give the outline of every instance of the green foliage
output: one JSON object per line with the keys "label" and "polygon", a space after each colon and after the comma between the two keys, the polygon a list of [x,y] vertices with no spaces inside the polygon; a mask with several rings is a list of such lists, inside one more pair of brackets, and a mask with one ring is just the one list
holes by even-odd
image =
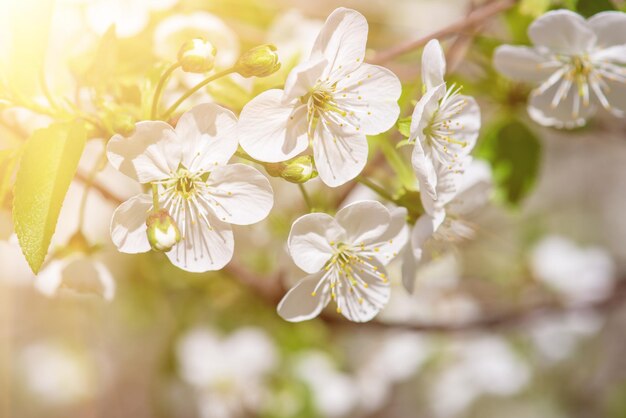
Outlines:
{"label": "green foliage", "polygon": [[398,119],[397,123],[397,127],[399,131],[404,137],[409,138],[410,136],[410,127],[412,119],[411,116]]}
{"label": "green foliage", "polygon": [[503,201],[513,205],[518,205],[521,201],[533,188],[539,171],[541,155],[541,145],[536,135],[521,121],[507,118],[496,123],[486,129],[484,136],[477,149],[476,153],[477,157],[487,160],[491,164],[497,189],[497,196]]}
{"label": "green foliage", "polygon": [[102,37],[92,60],[79,77],[86,86],[101,87],[104,83],[108,82],[115,73],[118,62],[118,42],[115,31],[115,27],[113,24]]}
{"label": "green foliage", "polygon": [[586,17],[589,17],[597,13],[604,11],[611,10],[615,10],[613,3],[609,0],[578,0],[576,7],[577,12]]}
{"label": "green foliage", "polygon": [[85,127],[79,121],[69,123],[57,123],[36,131],[26,142],[16,177],[13,207],[13,217],[16,233],[21,247],[27,261],[34,273],[38,272],[46,256],[56,225],[62,204],[71,181],[76,171],[86,138]]}

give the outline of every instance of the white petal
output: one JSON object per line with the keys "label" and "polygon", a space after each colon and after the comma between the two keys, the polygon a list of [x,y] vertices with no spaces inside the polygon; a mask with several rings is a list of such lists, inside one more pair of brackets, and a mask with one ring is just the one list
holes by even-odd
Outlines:
{"label": "white petal", "polygon": [[[544,126],[550,126],[570,129],[583,126],[588,118],[595,113],[595,104],[591,102],[586,107],[582,102],[584,101],[579,96],[576,87],[572,86],[569,90],[566,97],[555,107],[551,105],[560,83],[557,83],[541,94],[534,92],[530,95],[528,107],[529,116],[536,122]],[[575,104],[575,100],[579,100],[579,111],[578,115],[574,115]]]}
{"label": "white petal", "polygon": [[376,201],[371,200],[367,201],[359,201],[348,205],[337,212],[335,219],[340,226],[346,231],[346,239],[350,244],[359,245],[362,243],[367,244],[375,242],[380,242],[380,238],[389,227],[391,220],[391,215],[386,207]]}
{"label": "white petal", "polygon": [[418,262],[421,260],[423,253],[423,248],[425,244],[439,228],[445,219],[445,212],[440,211],[434,216],[426,214],[419,217],[414,226],[410,238],[411,242],[411,246],[415,260]]}
{"label": "white petal", "polygon": [[277,309],[278,314],[284,319],[291,322],[298,322],[311,319],[317,316],[328,303],[329,299],[329,293],[326,286],[319,289],[314,293],[319,282],[322,279],[325,272],[319,272],[308,276],[299,281],[295,286],[291,288],[279,303]]}
{"label": "white petal", "polygon": [[460,177],[457,186],[456,194],[452,202],[449,204],[447,209],[456,214],[460,215],[469,214],[478,209],[482,208],[490,198],[493,187],[492,173],[489,164],[484,161],[478,160],[473,160],[468,166]]}
{"label": "white petal", "polygon": [[394,259],[400,253],[407,243],[409,236],[409,229],[406,222],[407,214],[406,208],[400,207],[396,207],[390,210],[391,220],[387,230],[373,243],[369,245],[379,250],[374,252],[374,256],[385,266]]}
{"label": "white petal", "polygon": [[622,83],[614,80],[609,80],[605,78],[604,80],[608,86],[608,90],[604,92],[605,95],[611,107],[611,111],[619,117],[623,117],[626,111],[626,83]]}
{"label": "white petal", "polygon": [[338,108],[349,113],[343,120],[347,124],[360,128],[361,132],[367,135],[374,135],[386,131],[392,127],[397,120],[400,110],[397,102],[401,93],[401,84],[396,75],[390,71],[382,67],[364,64],[350,74],[350,78],[342,78],[337,84],[337,91],[335,98]]}
{"label": "white petal", "polygon": [[428,42],[424,48],[422,58],[422,82],[425,86],[427,90],[437,87],[444,82],[444,78],[446,71],[446,62],[444,53],[438,40],[437,39],[433,39]]}
{"label": "white petal", "polygon": [[445,85],[442,84],[435,88],[427,91],[417,103],[413,112],[410,130],[410,138],[415,144],[412,155],[412,165],[419,182],[421,191],[426,193],[433,199],[437,199],[437,194],[436,190],[437,180],[436,172],[431,154],[427,148],[427,139],[424,130],[428,125],[434,116],[439,106],[439,101],[445,94]]}
{"label": "white petal", "polygon": [[238,133],[240,144],[249,155],[258,160],[266,162],[276,162],[285,161],[297,155],[306,149],[308,145],[306,107],[298,102],[287,104],[282,104],[281,99],[283,94],[282,90],[275,89],[264,92],[245,105],[241,113],[238,128]]}
{"label": "white petal", "polygon": [[339,241],[344,233],[331,216],[323,213],[312,213],[299,217],[292,225],[288,240],[288,244],[289,252],[296,265],[307,273],[315,273],[321,270],[331,257],[333,253],[333,249],[330,244],[331,241]]}
{"label": "white petal", "polygon": [[534,82],[538,83],[548,78],[554,70],[554,67],[541,66],[550,59],[542,55],[533,48],[521,46],[502,45],[495,50],[493,60],[494,66],[496,70],[511,79],[518,81]]}
{"label": "white petal", "polygon": [[354,71],[362,62],[364,58],[368,32],[368,25],[364,16],[354,10],[341,7],[333,11],[326,21],[316,40],[312,51],[311,58],[323,56],[328,60],[328,66],[322,77],[331,77],[338,80],[344,75]]}
{"label": "white petal", "polygon": [[383,265],[375,259],[369,262],[378,269],[375,272],[370,269],[355,269],[354,275],[367,283],[367,287],[361,286],[355,286],[355,290],[349,291],[350,287],[344,284],[337,290],[337,305],[341,310],[341,314],[348,319],[354,322],[367,322],[377,315],[380,311],[388,302],[390,295],[390,281],[385,281],[380,277],[387,277],[387,273]]}
{"label": "white petal", "polygon": [[[172,248],[166,255],[175,266],[190,272],[203,272],[222,269],[232,258],[234,247],[234,240],[231,225],[219,220],[209,212],[206,207],[202,208],[189,204],[184,211],[184,215],[174,217],[182,234],[182,240]],[[204,217],[199,216],[201,212],[205,213]]]}
{"label": "white petal", "polygon": [[[590,59],[594,62],[612,63],[624,65],[626,64],[626,42],[625,44],[612,46],[604,49],[600,49],[591,54],[590,55]],[[624,68],[618,65],[619,66],[614,67],[616,73],[619,74]],[[622,75],[623,78],[623,71]]]}
{"label": "white petal", "polygon": [[336,127],[329,124],[321,117],[314,133],[313,145],[314,157],[317,170],[322,181],[327,185],[331,187],[337,187],[353,179],[360,174],[366,164],[368,153],[368,144],[365,136],[360,134],[346,134]]}
{"label": "white petal", "polygon": [[150,245],[147,236],[147,232],[146,222],[147,214],[152,208],[152,200],[150,195],[146,194],[143,194],[133,197],[120,205],[113,214],[111,222],[111,239],[120,252],[129,253],[142,253],[150,250]]}
{"label": "white petal", "polygon": [[308,94],[318,81],[322,74],[328,63],[326,59],[322,57],[320,58],[306,61],[293,68],[286,79],[284,89],[284,95],[281,100],[285,105],[292,101]]}
{"label": "white petal", "polygon": [[93,265],[98,275],[98,278],[102,286],[102,296],[106,301],[110,301],[114,299],[116,288],[116,284],[115,280],[108,267],[102,263],[98,261],[93,261]]}
{"label": "white petal", "polygon": [[179,119],[175,131],[183,146],[182,164],[191,172],[210,169],[216,165],[225,165],[235,152],[238,145],[236,128],[237,124],[237,119],[231,111],[212,103],[204,103],[196,106],[182,115]]}
{"label": "white petal", "polygon": [[626,44],[626,13],[617,11],[607,11],[596,14],[588,19],[587,23],[597,36],[597,43],[600,48],[605,47]]}
{"label": "white petal", "polygon": [[137,123],[135,131],[127,138],[117,134],[111,138],[107,146],[107,157],[112,166],[124,174],[142,183],[147,183],[169,177],[170,173],[176,170],[180,162],[182,147],[178,141],[174,129],[165,122],[157,121],[143,121]]}
{"label": "white petal", "polygon": [[583,17],[573,12],[566,10],[555,10],[547,13],[536,19],[528,28],[528,36],[535,45],[546,47],[555,52],[568,53],[577,53],[588,52],[594,45],[596,41],[596,36]]}
{"label": "white petal", "polygon": [[253,167],[243,164],[230,164],[230,165],[215,167],[210,173],[207,183],[210,193],[206,198],[218,218],[225,222],[240,225],[249,225],[260,221],[268,215],[273,205],[273,192],[268,179]]}
{"label": "white petal", "polygon": [[37,290],[46,296],[51,297],[55,295],[62,281],[62,274],[68,263],[69,258],[62,258],[60,259],[54,259],[47,263],[41,271],[40,271],[35,279],[34,285]]}

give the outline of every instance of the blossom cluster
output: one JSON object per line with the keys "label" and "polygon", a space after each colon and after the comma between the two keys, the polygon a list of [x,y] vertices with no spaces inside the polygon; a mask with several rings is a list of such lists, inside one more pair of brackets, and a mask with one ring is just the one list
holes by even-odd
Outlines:
{"label": "blossom cluster", "polygon": [[[264,167],[268,173],[300,184],[317,175],[327,187],[339,187],[360,177],[368,160],[368,137],[391,130],[400,115],[398,100],[403,89],[397,76],[388,69],[366,63],[367,19],[354,9],[338,8],[329,16],[312,45],[310,54],[291,69],[282,89],[267,89],[243,106],[238,119],[231,111],[213,103],[199,104],[178,118],[175,128],[162,120],[139,121],[129,135],[116,134],[108,143],[107,153],[110,165],[147,187],[148,192],[137,195],[121,205],[112,216],[111,235],[120,252],[137,253],[151,250],[163,251],[174,265],[191,273],[222,269],[234,255],[233,225],[249,225],[265,219],[274,204],[273,190],[267,178],[257,169],[243,163],[228,163],[235,153]],[[278,315],[291,322],[315,318],[333,300],[337,312],[355,322],[369,321],[389,302],[391,284],[385,267],[396,258],[402,259],[402,281],[407,291],[412,293],[417,270],[456,243],[473,238],[476,231],[468,216],[488,202],[492,187],[490,165],[472,157],[481,125],[480,107],[474,98],[463,94],[461,85],[445,81],[446,59],[440,43],[434,38],[424,47],[421,67],[422,93],[413,110],[407,144],[412,147],[411,162],[420,202],[412,202],[413,212],[394,199],[386,206],[375,200],[358,201],[341,208],[334,216],[319,212],[307,213],[294,221],[286,245],[295,264],[307,274],[279,302]],[[539,83],[529,99],[529,116],[543,124],[569,128],[581,125],[595,108],[595,102],[616,115],[623,116],[624,60],[623,13],[603,13],[587,21],[572,12],[558,11],[548,13],[530,25],[529,35],[536,47],[501,46],[495,53],[495,67],[510,78]],[[235,72],[245,77],[270,75],[281,67],[273,44],[256,48],[231,63]],[[197,39],[185,44],[178,59],[186,72],[208,72],[216,58],[213,43]]]}

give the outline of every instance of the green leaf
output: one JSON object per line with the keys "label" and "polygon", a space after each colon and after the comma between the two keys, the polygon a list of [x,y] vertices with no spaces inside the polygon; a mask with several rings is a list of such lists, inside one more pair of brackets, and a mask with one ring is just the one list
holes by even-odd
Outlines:
{"label": "green leaf", "polygon": [[615,10],[613,3],[609,0],[578,0],[577,5],[577,11],[582,15],[586,17],[592,16],[600,12],[609,10],[610,11]]}
{"label": "green leaf", "polygon": [[489,161],[493,169],[494,179],[497,186],[497,195],[503,200],[511,204],[516,205],[531,191],[535,183],[539,171],[541,155],[541,145],[536,135],[522,122],[512,119],[506,119],[496,123],[486,130],[486,133],[476,152],[476,156]]}
{"label": "green leaf", "polygon": [[82,82],[87,86],[102,87],[109,83],[118,66],[118,40],[116,36],[115,25],[112,25],[104,34],[101,39],[90,65],[85,70],[82,76]]}
{"label": "green leaf", "polygon": [[46,256],[54,232],[61,207],[71,181],[75,173],[85,144],[86,134],[84,125],[78,121],[69,123],[56,123],[46,128],[35,131],[26,143],[16,176],[13,207],[13,220],[20,245],[27,261],[34,273],[38,272]]}

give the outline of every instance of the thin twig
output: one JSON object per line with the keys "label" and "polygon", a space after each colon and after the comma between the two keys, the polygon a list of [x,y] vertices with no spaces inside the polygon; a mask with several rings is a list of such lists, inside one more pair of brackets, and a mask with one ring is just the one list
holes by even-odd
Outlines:
{"label": "thin twig", "polygon": [[482,23],[494,16],[513,7],[519,0],[501,0],[492,2],[476,10],[469,15],[440,30],[436,31],[418,39],[405,42],[386,50],[377,53],[369,62],[373,64],[381,64],[389,61],[399,56],[419,48],[427,44],[430,40],[446,38],[463,32],[469,28]]}

